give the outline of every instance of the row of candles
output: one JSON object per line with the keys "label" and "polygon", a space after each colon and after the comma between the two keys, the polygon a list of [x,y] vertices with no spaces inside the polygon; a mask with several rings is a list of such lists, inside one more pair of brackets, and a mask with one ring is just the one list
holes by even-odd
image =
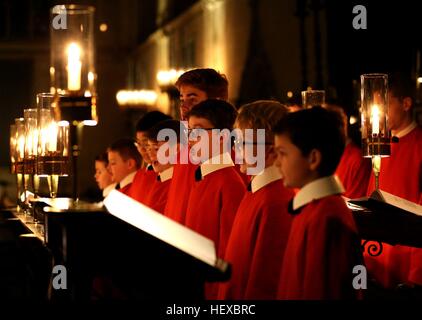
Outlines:
{"label": "row of candles", "polygon": [[23,118],[18,118],[10,125],[10,150],[11,172],[16,175],[17,179],[18,201],[25,207],[28,203],[28,191],[33,191],[34,197],[37,197],[40,178],[47,177],[50,193],[50,197],[54,198],[57,195],[59,176],[67,176],[69,173],[69,123],[66,121],[56,121],[54,115],[53,102],[54,104],[54,95],[49,93],[41,93],[37,95],[37,108],[32,108],[24,109]]}

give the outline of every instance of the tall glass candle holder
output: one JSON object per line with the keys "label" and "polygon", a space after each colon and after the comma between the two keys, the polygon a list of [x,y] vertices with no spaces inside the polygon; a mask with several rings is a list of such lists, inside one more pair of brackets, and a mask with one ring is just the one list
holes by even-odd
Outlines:
{"label": "tall glass candle holder", "polygon": [[[33,179],[36,175],[36,170],[35,166],[37,154],[38,136],[38,131],[37,120],[38,116],[36,108],[31,108],[29,109],[24,109],[25,135],[24,162],[24,177],[25,201],[26,205],[29,205],[29,198],[27,197],[28,191],[30,191],[32,184],[33,193],[35,197],[38,192],[38,178]],[[29,209],[27,213],[30,213]]]}
{"label": "tall glass candle holder", "polygon": [[390,147],[390,133],[388,127],[388,75],[384,74],[365,74],[361,75],[361,123],[362,139],[363,157],[372,158],[373,169],[376,180],[376,189],[379,189],[379,176],[381,164],[381,158],[389,156],[391,152]]}
{"label": "tall glass candle holder", "polygon": [[[25,195],[24,182],[24,163],[25,141],[25,123],[24,118],[18,118],[14,120],[16,129],[15,138],[16,143],[15,150],[15,170],[17,181],[17,198],[18,208],[23,208],[23,204]],[[19,209],[18,212],[22,212]]]}
{"label": "tall glass candle holder", "polygon": [[[91,6],[70,4],[68,5],[57,5],[52,8],[50,12],[50,16],[51,64],[50,68],[51,86],[51,93],[55,94],[56,100],[55,108],[56,120],[78,121],[85,122],[89,125],[93,125],[97,121],[96,104],[96,76],[94,56],[94,16],[95,8]],[[65,22],[66,26],[55,24],[61,17]]]}
{"label": "tall glass candle holder", "polygon": [[51,198],[57,197],[59,178],[61,176],[67,176],[69,173],[69,123],[65,121],[57,122],[54,117],[52,105],[54,99],[54,95],[49,93],[41,93],[37,95],[38,115],[38,155],[36,164],[37,172],[40,177],[47,177]]}
{"label": "tall glass candle holder", "polygon": [[[16,182],[17,190],[16,188],[17,194],[17,199],[19,198],[22,182],[22,178],[21,174],[17,174],[17,165],[18,161],[17,156],[17,125],[14,123],[10,125],[10,136],[9,143],[10,149],[9,147],[10,157],[10,172],[14,175],[16,175]],[[19,213],[20,206],[19,208],[19,201],[17,201],[18,206],[16,208]]]}
{"label": "tall glass candle holder", "polygon": [[[52,8],[50,16],[51,64],[50,68],[51,84],[51,91],[55,96],[53,107],[56,122],[67,121],[70,125],[69,130],[72,166],[71,174],[73,186],[72,191],[74,201],[78,200],[78,160],[80,149],[78,137],[84,125],[95,126],[98,121],[96,107],[97,101],[96,84],[97,78],[94,58],[95,54],[94,35],[94,18],[95,8],[90,5],[58,5]],[[57,22],[65,17],[66,26],[59,26]]]}
{"label": "tall glass candle holder", "polygon": [[17,157],[16,156],[16,134],[17,136],[16,124],[14,123],[10,125],[10,134],[9,143],[10,163],[10,171],[12,174],[16,174]]}

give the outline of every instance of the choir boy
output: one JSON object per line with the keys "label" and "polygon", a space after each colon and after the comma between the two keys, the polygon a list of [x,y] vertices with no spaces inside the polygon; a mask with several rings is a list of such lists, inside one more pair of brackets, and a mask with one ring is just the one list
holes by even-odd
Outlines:
{"label": "choir boy", "polygon": [[298,300],[307,299],[355,299],[360,293],[353,288],[354,266],[362,264],[362,255],[355,222],[341,195],[345,191],[340,181],[334,174],[344,150],[345,142],[344,132],[339,117],[332,112],[320,107],[290,113],[275,127],[275,149],[278,155],[276,164],[280,169],[285,187],[300,189],[289,205],[293,218],[282,267],[277,298]]}
{"label": "choir boy", "polygon": [[[240,137],[237,142],[243,150],[243,162],[241,169],[243,173],[247,173],[248,168],[256,168],[257,165],[253,158],[254,155],[264,158],[264,169],[252,176],[248,189],[238,208],[224,258],[232,265],[232,275],[230,281],[220,284],[219,293],[219,299],[238,300],[244,299],[251,300],[263,299],[268,300],[276,300],[277,294],[278,282],[286,244],[289,234],[291,222],[291,217],[287,210],[288,203],[293,197],[293,191],[284,187],[281,174],[274,165],[277,155],[273,148],[274,137],[272,130],[275,124],[283,118],[288,112],[287,107],[275,101],[259,101],[246,105],[240,108],[235,127],[241,131]],[[266,130],[263,138],[256,135],[259,129]],[[249,129],[253,131],[254,135],[249,137],[244,132]]]}
{"label": "choir boy", "polygon": [[[201,161],[200,165],[195,172],[195,182],[190,194],[186,215],[185,225],[215,242],[217,257],[224,257],[227,243],[238,206],[245,192],[245,185],[234,167],[231,155],[230,131],[233,127],[237,112],[231,104],[222,100],[210,99],[202,102],[192,108],[187,114],[189,126],[189,139],[193,139],[190,156],[193,156]],[[218,286],[214,283],[206,285],[206,299],[216,299]]]}
{"label": "choir boy", "polygon": [[109,166],[112,176],[113,181],[117,184],[115,188],[127,195],[128,195],[134,178],[138,169],[141,165],[141,156],[138,151],[134,140],[129,138],[124,138],[118,140],[111,144],[107,151],[108,154]]}
{"label": "choir boy", "polygon": [[129,196],[138,201],[143,203],[148,196],[149,190],[154,183],[158,175],[154,171],[148,154],[146,148],[147,143],[146,132],[159,122],[170,119],[172,118],[159,111],[149,111],[141,118],[140,118],[136,126],[136,138],[138,150],[142,157],[142,166],[138,170],[134,178],[133,184],[129,193]]}

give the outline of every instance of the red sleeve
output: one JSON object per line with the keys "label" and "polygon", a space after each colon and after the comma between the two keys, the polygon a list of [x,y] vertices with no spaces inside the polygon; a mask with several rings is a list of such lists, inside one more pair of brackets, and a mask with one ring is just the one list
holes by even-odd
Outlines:
{"label": "red sleeve", "polygon": [[356,154],[354,156],[355,158],[350,169],[352,174],[353,174],[353,178],[350,183],[346,188],[346,197],[353,199],[359,198],[365,196],[368,188],[369,179],[371,174],[371,163],[369,159],[363,158],[360,155]]}
{"label": "red sleeve", "polygon": [[234,184],[229,186],[222,192],[221,199],[220,221],[219,236],[219,241],[217,251],[217,257],[225,257],[225,251],[231,231],[233,223],[237,210],[242,199],[245,191],[245,187],[243,185],[243,181],[238,185]]}
{"label": "red sleeve", "polygon": [[291,222],[291,218],[287,212],[278,206],[269,206],[262,209],[256,240],[256,244],[251,253],[252,257],[248,281],[246,286],[245,299],[266,299],[270,300],[277,296],[277,285],[280,277],[280,273],[285,250],[289,234]]}

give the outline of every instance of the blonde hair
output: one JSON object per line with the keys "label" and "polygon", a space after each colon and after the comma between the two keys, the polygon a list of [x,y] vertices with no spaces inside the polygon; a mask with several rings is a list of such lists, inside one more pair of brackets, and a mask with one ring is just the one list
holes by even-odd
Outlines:
{"label": "blonde hair", "polygon": [[269,100],[260,100],[242,106],[239,110],[238,115],[236,119],[235,125],[237,128],[250,129],[265,129],[265,140],[272,143],[274,139],[274,135],[272,131],[275,126],[284,116],[288,114],[289,110],[285,105],[277,101]]}

